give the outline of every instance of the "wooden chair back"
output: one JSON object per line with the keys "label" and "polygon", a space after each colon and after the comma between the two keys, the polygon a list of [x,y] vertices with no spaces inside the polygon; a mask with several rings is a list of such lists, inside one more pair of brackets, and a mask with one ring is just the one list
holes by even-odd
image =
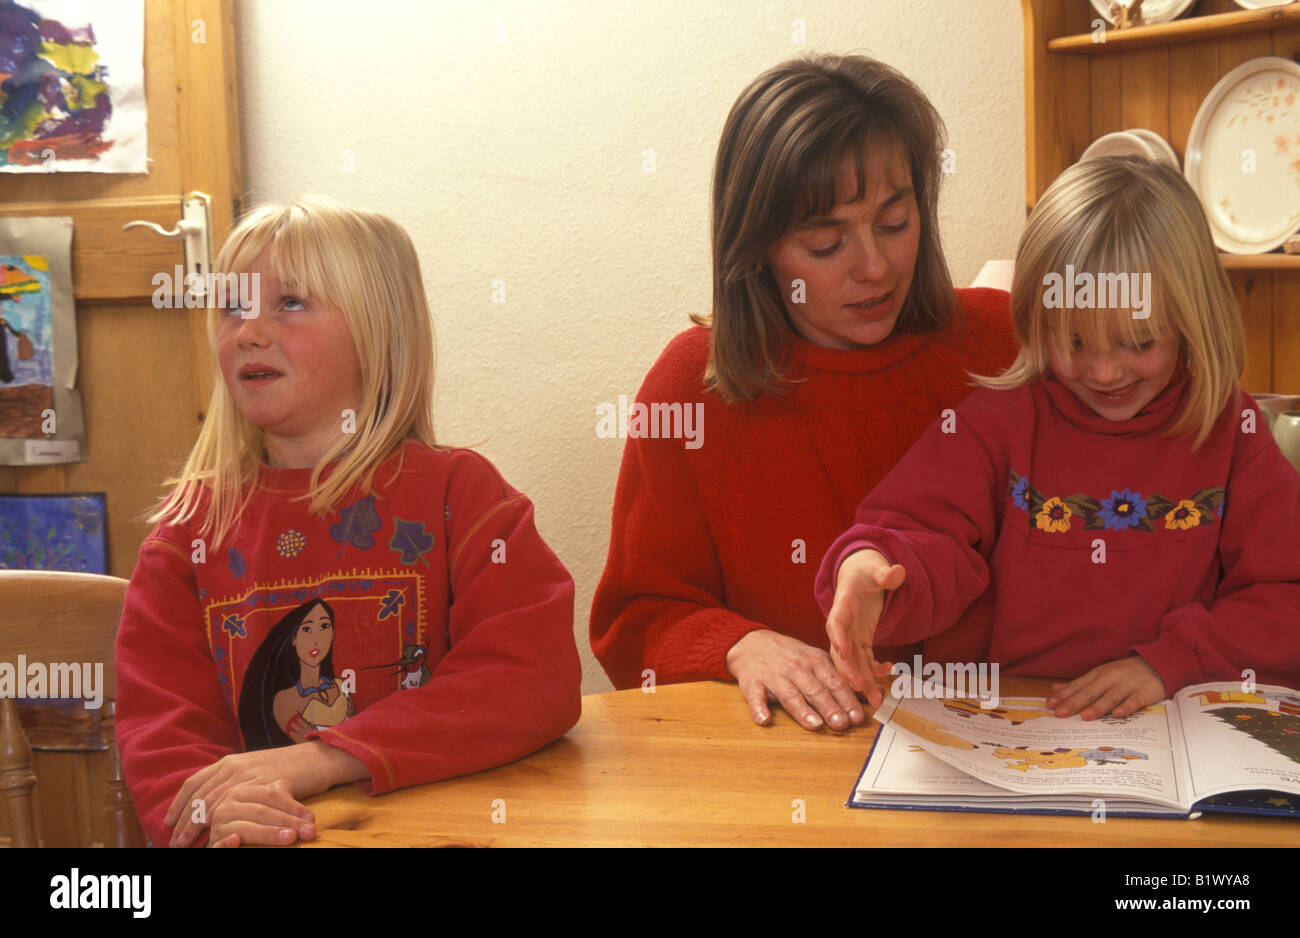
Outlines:
{"label": "wooden chair back", "polygon": [[[115,669],[114,647],[127,581],[117,577],[54,571],[0,570],[0,667],[11,665],[12,689],[0,673],[0,788],[6,800],[12,847],[39,846],[34,794],[37,778],[33,772],[32,749],[80,753],[107,752],[109,767],[104,803],[103,846],[145,846],[145,838],[126,789],[114,736]],[[70,665],[84,674],[88,664],[92,678],[102,664],[102,679],[97,687],[80,686],[82,699],[103,695],[99,709],[87,709],[83,700],[52,700],[38,704],[21,704],[15,697],[24,691],[32,699],[70,690]],[[84,803],[70,806],[79,817],[92,818],[91,789],[84,756],[72,793]],[[20,670],[25,668],[30,676],[33,663],[45,670],[44,688],[29,686]],[[76,846],[92,846],[90,824],[86,823],[78,833],[86,841]]]}

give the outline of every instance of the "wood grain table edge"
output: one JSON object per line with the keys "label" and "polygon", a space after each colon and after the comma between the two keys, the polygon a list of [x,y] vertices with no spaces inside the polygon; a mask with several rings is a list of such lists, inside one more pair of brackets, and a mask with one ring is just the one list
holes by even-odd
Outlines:
{"label": "wood grain table edge", "polygon": [[[306,802],[317,816],[318,837],[299,846],[441,847],[452,846],[564,847],[1195,847],[1300,847],[1300,821],[1211,814],[1195,820],[1111,817],[1098,824],[1091,817],[849,808],[845,806],[875,734],[875,721],[846,733],[805,731],[778,709],[770,727],[753,725],[735,685],[718,682],[658,686],[653,694],[637,689],[585,696],[582,720],[564,737],[523,759],[484,772],[368,798],[354,786],[341,786]],[[1046,682],[1003,678],[1003,695],[1042,696]]]}

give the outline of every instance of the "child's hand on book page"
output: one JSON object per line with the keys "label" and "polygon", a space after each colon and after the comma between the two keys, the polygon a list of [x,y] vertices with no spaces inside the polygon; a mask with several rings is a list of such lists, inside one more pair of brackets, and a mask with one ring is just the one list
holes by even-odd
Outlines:
{"label": "child's hand on book page", "polygon": [[841,564],[837,573],[835,595],[826,625],[831,647],[831,655],[839,671],[856,690],[864,693],[872,707],[879,707],[883,701],[883,693],[871,677],[881,671],[881,664],[875,661],[872,651],[874,634],[884,607],[886,591],[896,589],[905,582],[906,572],[902,565],[892,564],[877,550],[865,549],[850,554]]}
{"label": "child's hand on book page", "polygon": [[1046,707],[1055,709],[1057,717],[1067,717],[1079,711],[1084,720],[1096,719],[1110,713],[1119,718],[1128,716],[1144,707],[1164,699],[1167,695],[1163,680],[1155,669],[1139,655],[1131,655],[1127,658],[1109,662],[1096,667],[1069,683],[1060,682],[1052,684],[1052,695],[1046,700]]}
{"label": "child's hand on book page", "polygon": [[825,724],[835,731],[846,731],[865,722],[866,717],[854,691],[841,676],[830,656],[820,648],[808,645],[797,639],[768,629],[757,629],[746,634],[729,649],[725,659],[728,670],[735,679],[756,723],[767,726],[771,719],[768,702],[778,702],[806,730],[819,730]]}
{"label": "child's hand on book page", "polygon": [[[296,745],[231,754],[192,775],[184,782],[170,806],[163,822],[174,828],[170,847],[188,847],[198,838],[228,794],[236,787],[253,784],[270,785],[282,779],[287,780],[292,799],[300,799],[323,792],[337,784],[368,778],[368,772],[362,762],[345,751],[316,739]],[[302,817],[310,816],[310,812],[295,800],[291,811]],[[196,801],[201,802],[202,811],[194,811]]]}

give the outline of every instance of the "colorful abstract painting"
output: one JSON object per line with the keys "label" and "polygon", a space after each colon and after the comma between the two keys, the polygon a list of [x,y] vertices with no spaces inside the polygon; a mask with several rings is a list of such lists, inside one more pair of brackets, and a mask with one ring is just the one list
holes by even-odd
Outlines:
{"label": "colorful abstract painting", "polygon": [[59,570],[107,574],[106,502],[104,492],[62,495],[0,495],[0,569]]}
{"label": "colorful abstract painting", "polygon": [[0,172],[88,172],[147,173],[146,115],[143,82],[143,0],[0,0]]}

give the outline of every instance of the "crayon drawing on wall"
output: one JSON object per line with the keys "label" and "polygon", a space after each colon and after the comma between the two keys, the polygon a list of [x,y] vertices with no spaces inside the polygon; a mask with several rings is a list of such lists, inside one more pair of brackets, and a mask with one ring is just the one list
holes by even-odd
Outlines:
{"label": "crayon drawing on wall", "polygon": [[0,465],[75,462],[86,458],[84,443],[84,416],[76,379],[78,363],[76,305],[71,280],[73,220],[69,217],[0,216]]}
{"label": "crayon drawing on wall", "polygon": [[0,334],[4,335],[0,347],[0,437],[33,438],[42,436],[42,414],[53,407],[52,336],[53,332],[49,266],[48,258],[38,255],[14,256],[0,254]]}
{"label": "crayon drawing on wall", "polygon": [[143,79],[143,0],[0,0],[0,169],[5,172],[78,172],[147,173],[147,125]]}

